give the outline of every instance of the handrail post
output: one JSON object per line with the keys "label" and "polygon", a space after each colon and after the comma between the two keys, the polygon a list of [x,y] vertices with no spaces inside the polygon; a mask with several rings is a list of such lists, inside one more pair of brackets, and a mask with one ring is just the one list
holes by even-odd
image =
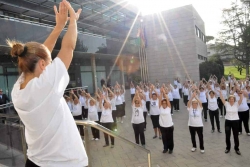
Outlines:
{"label": "handrail post", "polygon": [[27,158],[27,150],[25,136],[25,130],[24,126],[21,126],[21,134],[22,144],[23,152],[25,160],[26,162]]}
{"label": "handrail post", "polygon": [[88,127],[89,126],[85,125],[81,127],[84,128],[84,134],[85,146],[86,152],[88,156],[88,167],[91,167],[91,160],[90,155],[89,140]]}
{"label": "handrail post", "polygon": [[148,167],[151,167],[151,155],[149,151],[148,156]]}

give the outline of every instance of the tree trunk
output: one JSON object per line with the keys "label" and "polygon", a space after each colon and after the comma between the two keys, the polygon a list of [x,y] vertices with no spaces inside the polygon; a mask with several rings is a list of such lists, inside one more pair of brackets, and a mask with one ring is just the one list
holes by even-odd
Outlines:
{"label": "tree trunk", "polygon": [[250,75],[249,74],[249,62],[246,62],[246,76]]}

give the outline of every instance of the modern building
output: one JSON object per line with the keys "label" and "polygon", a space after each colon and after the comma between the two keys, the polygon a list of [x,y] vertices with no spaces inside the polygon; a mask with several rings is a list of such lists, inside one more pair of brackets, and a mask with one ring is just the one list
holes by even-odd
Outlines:
{"label": "modern building", "polygon": [[[93,93],[100,85],[100,80],[105,79],[113,85],[116,81],[123,84],[128,84],[132,76],[139,74],[138,58],[138,47],[131,42],[135,40],[132,34],[125,40],[132,24],[135,18],[136,14],[124,8],[120,5],[108,0],[107,1],[95,2],[90,0],[74,1],[69,1],[75,9],[83,8],[78,24],[78,38],[73,60],[69,69],[70,81],[69,87],[75,87],[88,86],[88,92]],[[6,39],[15,39],[23,42],[34,41],[43,43],[55,24],[55,20],[53,6],[58,5],[61,0],[4,0],[0,2],[0,87],[9,95],[16,80],[19,75],[17,67],[17,59],[9,57],[10,48],[6,46]],[[64,30],[59,38],[51,57],[55,57],[60,49],[62,38],[66,30]]]}
{"label": "modern building", "polygon": [[182,81],[187,77],[185,76],[189,77],[193,80],[197,81],[200,79],[199,70],[199,64],[202,62],[207,60],[207,50],[205,36],[205,27],[204,22],[195,9],[192,5],[189,5],[165,11],[155,14],[143,16],[143,23],[145,27],[146,31],[147,46],[146,51],[147,55],[149,80],[153,83],[156,79],[160,82],[172,81],[175,77],[179,77]]}

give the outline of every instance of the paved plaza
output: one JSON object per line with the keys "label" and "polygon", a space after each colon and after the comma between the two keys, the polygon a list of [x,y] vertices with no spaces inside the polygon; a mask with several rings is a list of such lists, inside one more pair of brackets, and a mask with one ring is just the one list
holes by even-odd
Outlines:
{"label": "paved plaza", "polygon": [[[245,132],[239,136],[241,156],[237,155],[233,150],[228,154],[224,154],[225,145],[224,118],[220,118],[220,122],[222,133],[215,132],[212,135],[210,121],[204,123],[204,137],[205,153],[201,154],[199,149],[195,152],[191,152],[190,150],[192,146],[189,132],[187,124],[188,120],[188,116],[186,108],[181,100],[180,111],[178,112],[174,112],[173,118],[174,126],[174,148],[172,156],[168,153],[164,154],[162,153],[163,147],[161,139],[152,139],[154,134],[150,117],[147,117],[147,130],[145,131],[146,141],[146,148],[151,150],[152,162],[152,167],[250,167],[250,137],[247,136]],[[115,140],[115,147],[113,148],[107,147],[103,149],[104,141],[103,135],[101,132],[101,140],[97,141],[90,141],[92,167],[147,167],[147,155],[146,153],[131,146],[119,140]],[[126,99],[126,117],[123,124],[118,123],[118,134],[134,142],[134,133],[130,122],[131,118],[130,96],[127,92]],[[0,157],[0,167],[12,166],[11,159],[3,159],[10,156],[11,152],[6,150],[6,146],[1,146],[0,149],[1,152]],[[23,156],[19,153],[15,152],[16,158],[16,166],[20,167],[24,166]],[[232,142],[232,148],[233,148],[233,139],[231,136]],[[8,155],[2,153],[8,151]],[[197,146],[199,145],[197,136]]]}

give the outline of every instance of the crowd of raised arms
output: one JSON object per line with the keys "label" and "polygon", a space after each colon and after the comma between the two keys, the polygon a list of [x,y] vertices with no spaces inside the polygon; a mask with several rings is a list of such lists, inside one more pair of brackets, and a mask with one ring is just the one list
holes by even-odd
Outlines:
{"label": "crowd of raised arms", "polygon": [[[174,124],[172,120],[173,111],[178,112],[180,111],[179,105],[181,97],[186,107],[183,112],[188,111],[189,117],[188,123],[192,144],[191,152],[197,151],[195,135],[198,134],[200,145],[200,152],[205,153],[203,137],[203,119],[207,123],[207,111],[209,114],[211,125],[211,133],[215,132],[214,119],[218,133],[222,133],[220,126],[220,122],[219,117],[225,117],[226,148],[225,153],[229,152],[231,148],[230,138],[232,129],[234,137],[235,147],[236,153],[240,155],[238,135],[242,134],[242,122],[247,135],[250,136],[248,122],[249,118],[250,94],[250,84],[248,78],[241,80],[236,80],[231,74],[227,80],[224,76],[219,80],[215,75],[211,75],[207,82],[203,77],[199,82],[195,82],[188,79],[181,84],[179,77],[174,79],[173,84],[169,82],[160,84],[157,80],[156,84],[139,82],[136,86],[132,81],[130,84],[130,91],[132,104],[132,108],[128,108],[132,113],[132,117],[131,121],[135,136],[136,143],[140,144],[144,147],[146,146],[144,131],[146,131],[146,117],[149,115],[152,121],[154,132],[153,139],[159,138],[163,143],[163,153],[169,152],[170,155],[173,151],[174,145],[173,135],[174,129]],[[77,90],[76,93],[72,90],[68,96],[64,95],[67,103],[75,119],[88,119],[96,122],[113,131],[117,131],[117,122],[123,123],[123,117],[125,117],[125,87],[117,82],[114,86],[106,87],[105,85],[95,93],[94,97],[82,90]],[[99,130],[92,128],[93,140],[100,140]],[[108,135],[104,133],[105,143],[104,147],[109,146],[109,142]],[[111,148],[114,148],[114,138],[110,136],[111,140]],[[81,136],[84,136],[83,129],[79,127]]]}

